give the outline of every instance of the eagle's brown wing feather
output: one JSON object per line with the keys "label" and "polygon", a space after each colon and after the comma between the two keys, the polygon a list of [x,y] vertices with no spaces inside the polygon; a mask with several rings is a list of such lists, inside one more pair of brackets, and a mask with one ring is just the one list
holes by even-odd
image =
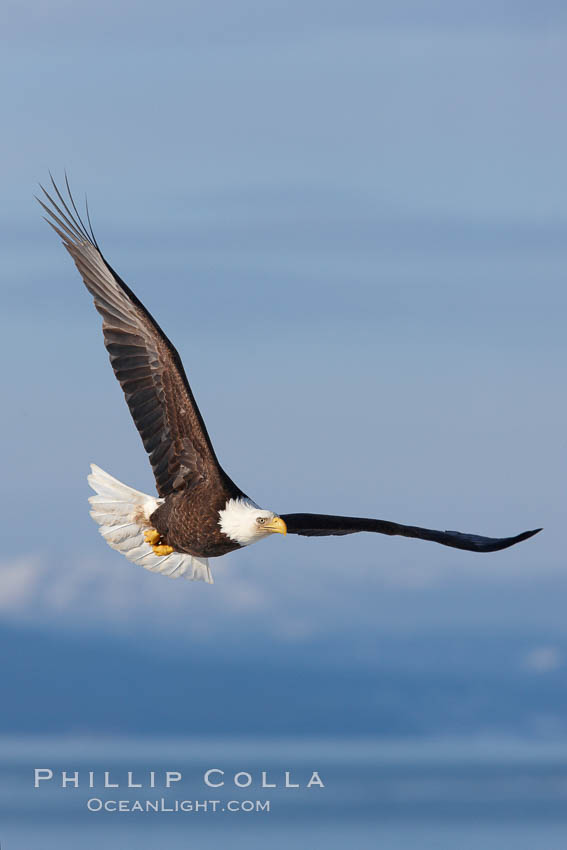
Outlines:
{"label": "eagle's brown wing feather", "polygon": [[306,536],[338,536],[361,532],[374,532],[390,535],[398,535],[432,541],[451,547],[478,552],[490,552],[504,549],[529,538],[542,529],[538,529],[524,532],[514,537],[502,538],[492,538],[452,531],[440,531],[398,524],[393,522],[375,519],[337,516],[318,514],[297,513],[297,514],[280,514],[286,524],[288,533]]}
{"label": "eagle's brown wing feather", "polygon": [[230,496],[243,495],[220,467],[201,415],[194,398],[178,353],[151,315],[103,257],[91,229],[87,232],[69,192],[69,199],[73,213],[52,180],[58,203],[41,187],[50,205],[37,198],[50,217],[47,221],[61,237],[66,248],[73,258],[87,288],[93,296],[96,308],[103,318],[104,341],[116,376],[124,392],[127,403],[152,465],[158,492],[162,496],[190,486],[205,478],[216,478]]}

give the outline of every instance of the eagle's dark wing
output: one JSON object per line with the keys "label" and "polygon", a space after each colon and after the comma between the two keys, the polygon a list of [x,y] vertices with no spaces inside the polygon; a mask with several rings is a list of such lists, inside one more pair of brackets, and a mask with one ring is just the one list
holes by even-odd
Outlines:
{"label": "eagle's dark wing", "polygon": [[214,476],[233,496],[242,494],[220,467],[177,351],[163,333],[151,315],[106,261],[100,251],[92,230],[88,232],[82,221],[70,194],[67,204],[52,179],[58,203],[41,187],[50,205],[39,201],[50,217],[47,221],[56,230],[75,262],[103,320],[104,341],[116,376],[124,392],[127,403],[152,465],[159,495],[164,496]]}
{"label": "eagle's dark wing", "polygon": [[538,529],[524,532],[514,537],[502,538],[492,538],[452,531],[439,531],[403,525],[383,520],[304,513],[280,515],[286,524],[288,533],[309,536],[345,535],[360,532],[374,532],[390,535],[397,535],[428,540],[452,547],[477,552],[490,552],[504,549],[529,538],[542,530]]}

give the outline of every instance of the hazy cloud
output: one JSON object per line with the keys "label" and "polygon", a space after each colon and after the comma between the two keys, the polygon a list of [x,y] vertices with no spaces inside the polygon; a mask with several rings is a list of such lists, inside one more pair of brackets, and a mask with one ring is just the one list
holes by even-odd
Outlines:
{"label": "hazy cloud", "polygon": [[535,673],[543,674],[553,672],[563,666],[563,658],[561,650],[555,646],[538,646],[528,651],[523,659],[525,668]]}
{"label": "hazy cloud", "polygon": [[[539,571],[537,588],[533,587],[534,567],[516,569],[511,562],[483,567],[448,557],[434,567],[404,558],[376,559],[368,556],[340,564],[322,555],[298,557],[298,548],[292,549],[288,560],[277,548],[266,560],[267,542],[263,553],[246,550],[233,557],[211,562],[216,583],[212,586],[166,579],[135,567],[114,553],[66,558],[31,556],[3,562],[0,566],[0,610],[4,621],[78,629],[93,629],[122,633],[142,633],[160,640],[173,639],[220,646],[235,641],[258,640],[259,636],[284,643],[297,644],[344,635],[349,639],[364,633],[368,640],[386,632],[397,634],[447,628],[467,634],[476,627],[504,630],[553,628],[558,635],[565,631],[561,605],[543,607],[549,588],[558,585],[557,570]],[[553,648],[537,647],[525,656],[524,667],[542,672],[562,662]],[[379,553],[379,542],[369,538],[366,544]]]}

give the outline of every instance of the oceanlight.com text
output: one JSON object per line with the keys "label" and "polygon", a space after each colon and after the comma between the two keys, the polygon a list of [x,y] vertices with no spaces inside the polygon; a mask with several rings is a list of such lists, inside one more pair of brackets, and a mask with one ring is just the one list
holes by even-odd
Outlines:
{"label": "oceanlight.com text", "polygon": [[214,800],[168,800],[164,798],[139,800],[104,800],[95,797],[88,800],[86,804],[88,811],[96,813],[104,812],[133,813],[196,813],[219,812],[234,813],[271,812],[271,800],[230,800],[226,801]]}

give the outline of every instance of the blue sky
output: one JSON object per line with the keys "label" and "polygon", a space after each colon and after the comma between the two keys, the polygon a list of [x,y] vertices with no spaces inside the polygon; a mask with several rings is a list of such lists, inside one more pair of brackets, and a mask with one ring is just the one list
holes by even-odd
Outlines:
{"label": "blue sky", "polygon": [[[2,78],[12,80],[3,96],[1,251],[3,263],[4,427],[4,517],[10,516],[10,544],[1,555],[0,612],[8,622],[136,634],[149,622],[154,640],[168,632],[207,645],[237,633],[243,643],[275,638],[301,654],[308,642],[340,634],[346,642],[387,634],[450,631],[534,632],[550,647],[564,635],[565,558],[563,553],[565,456],[564,334],[567,213],[565,80],[567,38],[564,5],[556,3],[348,3],[162,3],[150,10],[129,3],[88,5],[52,2],[9,4],[3,13]],[[69,259],[42,219],[31,197],[50,167],[59,178],[66,167],[78,197],[87,191],[97,236],[109,260],[143,300],[178,348],[222,462],[240,486],[265,507],[377,516],[427,526],[503,536],[543,524],[545,533],[514,550],[483,557],[418,542],[361,535],[337,540],[275,539],[214,564],[214,588],[167,581],[134,568],[104,545],[87,513],[87,467],[92,460],[127,483],[151,492],[152,474],[102,347],[98,318]]]}

